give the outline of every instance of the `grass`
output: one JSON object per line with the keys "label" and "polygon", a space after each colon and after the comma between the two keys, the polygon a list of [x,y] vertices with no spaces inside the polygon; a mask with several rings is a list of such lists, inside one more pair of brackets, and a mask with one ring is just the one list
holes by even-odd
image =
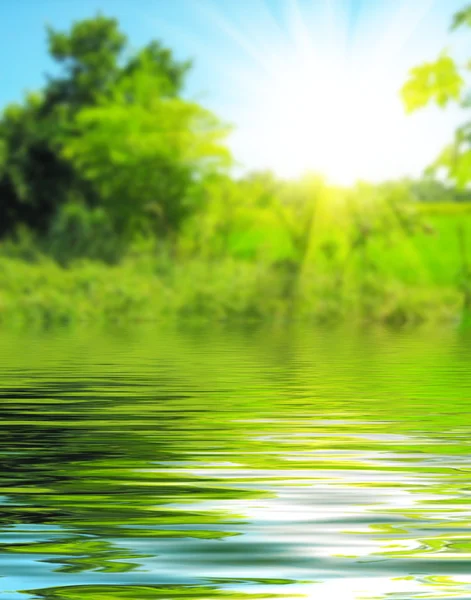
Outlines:
{"label": "grass", "polygon": [[268,261],[261,258],[242,259],[224,255],[211,259],[188,255],[172,261],[149,251],[131,254],[117,265],[111,266],[97,261],[83,260],[73,262],[66,267],[45,256],[29,251],[15,256],[11,251],[0,253],[0,323],[21,325],[90,322],[128,322],[189,319],[207,321],[254,320],[282,321],[291,318],[316,322],[364,322],[406,325],[438,321],[455,321],[461,318],[471,281],[467,265],[471,258],[471,207],[463,204],[429,204],[419,206],[420,220],[414,231],[400,226],[384,235],[364,236],[357,245],[349,240],[344,223],[321,227],[321,234],[315,232],[300,268],[299,264]]}
{"label": "grass", "polygon": [[457,289],[440,286],[411,286],[399,281],[371,278],[362,282],[363,289],[349,280],[340,291],[336,279],[332,276],[315,277],[314,271],[306,271],[303,276],[302,285],[295,303],[285,296],[280,274],[272,267],[228,259],[212,265],[196,260],[175,266],[170,273],[163,275],[140,268],[138,264],[130,262],[111,267],[96,263],[83,262],[66,269],[50,261],[31,264],[12,259],[0,259],[0,322],[4,324],[47,324],[56,323],[142,321],[185,318],[223,321],[230,320],[283,320],[292,315],[309,321],[324,322],[348,319],[396,324],[417,323],[427,320],[453,320],[460,312],[461,295]]}

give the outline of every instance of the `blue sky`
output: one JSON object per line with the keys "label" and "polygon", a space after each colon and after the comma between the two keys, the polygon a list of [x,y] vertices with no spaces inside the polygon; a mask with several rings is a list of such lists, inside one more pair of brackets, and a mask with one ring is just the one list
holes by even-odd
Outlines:
{"label": "blue sky", "polygon": [[98,11],[118,19],[132,46],[137,48],[156,37],[174,50],[177,58],[194,58],[195,66],[188,80],[186,95],[201,102],[235,127],[230,143],[238,160],[248,168],[272,168],[283,175],[294,176],[307,169],[321,169],[332,179],[347,182],[356,178],[378,179],[419,173],[449,139],[454,128],[464,117],[459,110],[452,108],[442,111],[432,108],[407,118],[403,115],[397,93],[411,66],[434,57],[446,46],[457,57],[465,57],[467,41],[465,33],[448,34],[452,14],[466,3],[460,0],[4,0],[0,0],[0,45],[1,67],[0,106],[20,100],[24,90],[41,88],[46,72],[54,73],[56,67],[47,57],[45,23],[66,30],[74,20],[91,17]]}

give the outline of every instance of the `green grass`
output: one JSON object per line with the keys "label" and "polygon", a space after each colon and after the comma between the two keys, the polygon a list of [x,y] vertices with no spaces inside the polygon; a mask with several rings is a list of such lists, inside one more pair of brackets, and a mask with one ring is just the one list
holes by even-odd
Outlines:
{"label": "green grass", "polygon": [[302,263],[278,263],[258,257],[245,259],[224,255],[212,259],[188,255],[172,261],[149,250],[133,253],[114,266],[91,260],[76,261],[65,267],[46,257],[30,251],[15,254],[9,245],[0,257],[0,324],[36,324],[94,322],[127,322],[188,319],[219,321],[238,320],[263,320],[280,321],[290,318],[320,322],[350,321],[385,323],[401,325],[435,321],[455,321],[462,316],[466,292],[471,282],[465,271],[467,261],[471,261],[471,242],[464,256],[457,232],[461,226],[466,241],[471,239],[471,206],[434,204],[419,207],[419,218],[411,231],[398,226],[384,235],[371,235],[355,247],[345,223],[321,225],[320,230],[311,232],[311,243]]}
{"label": "green grass", "polygon": [[354,281],[348,279],[340,290],[334,276],[316,277],[314,270],[306,271],[301,281],[302,285],[295,302],[283,294],[283,277],[271,267],[227,259],[212,265],[197,260],[177,265],[166,275],[140,268],[139,264],[129,262],[118,266],[111,267],[95,263],[81,263],[65,269],[49,261],[31,264],[18,260],[2,258],[0,262],[0,322],[6,324],[37,324],[91,322],[164,320],[185,318],[223,321],[236,319],[282,320],[291,315],[304,319],[324,322],[346,319],[404,324],[432,320],[453,319],[460,311],[460,292],[454,288],[441,286],[409,286],[400,281],[374,278],[362,282],[363,289]]}

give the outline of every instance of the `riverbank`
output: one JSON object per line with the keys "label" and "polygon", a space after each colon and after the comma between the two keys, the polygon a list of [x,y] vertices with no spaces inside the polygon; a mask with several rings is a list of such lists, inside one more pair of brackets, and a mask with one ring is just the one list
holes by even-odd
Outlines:
{"label": "riverbank", "polygon": [[65,269],[46,257],[33,263],[18,259],[0,257],[0,324],[70,324],[82,322],[127,322],[188,319],[215,321],[248,320],[261,321],[283,321],[292,318],[316,323],[337,322],[382,323],[390,325],[414,325],[426,322],[453,322],[460,318],[463,304],[463,294],[456,286],[446,285],[416,284],[379,274],[364,273],[361,277],[352,273],[340,276],[338,271],[321,272],[309,266],[297,274],[293,285],[293,274],[277,266],[260,264],[231,259],[208,262],[195,259],[172,265],[147,257],[126,260],[115,266],[89,261],[76,262]]}

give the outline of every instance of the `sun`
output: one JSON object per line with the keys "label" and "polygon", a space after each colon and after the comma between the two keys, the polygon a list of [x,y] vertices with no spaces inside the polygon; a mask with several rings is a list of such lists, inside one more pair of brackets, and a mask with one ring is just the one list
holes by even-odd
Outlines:
{"label": "sun", "polygon": [[[219,57],[223,74],[218,92],[228,110],[220,115],[235,126],[229,144],[242,170],[270,169],[282,177],[296,177],[308,171],[322,173],[333,183],[349,185],[360,179],[374,182],[405,176],[418,176],[448,141],[458,120],[458,115],[423,113],[411,119],[406,115],[398,94],[409,69],[442,42],[437,40],[429,42],[423,24],[431,17],[434,0],[398,0],[394,2],[353,2],[349,0],[242,0],[235,4],[201,0],[198,5],[221,44],[220,54],[212,51],[212,58]],[[432,50],[425,52],[428,43]]]}
{"label": "sun", "polygon": [[373,82],[367,74],[351,74],[348,70],[320,69],[313,64],[295,66],[279,71],[276,78],[262,80],[258,85],[251,108],[252,114],[251,141],[268,166],[283,177],[296,177],[309,170],[321,171],[332,182],[348,185],[358,179],[381,177],[383,168],[401,154],[402,140],[400,134],[404,127],[404,119],[398,97],[381,87],[378,81]]}

